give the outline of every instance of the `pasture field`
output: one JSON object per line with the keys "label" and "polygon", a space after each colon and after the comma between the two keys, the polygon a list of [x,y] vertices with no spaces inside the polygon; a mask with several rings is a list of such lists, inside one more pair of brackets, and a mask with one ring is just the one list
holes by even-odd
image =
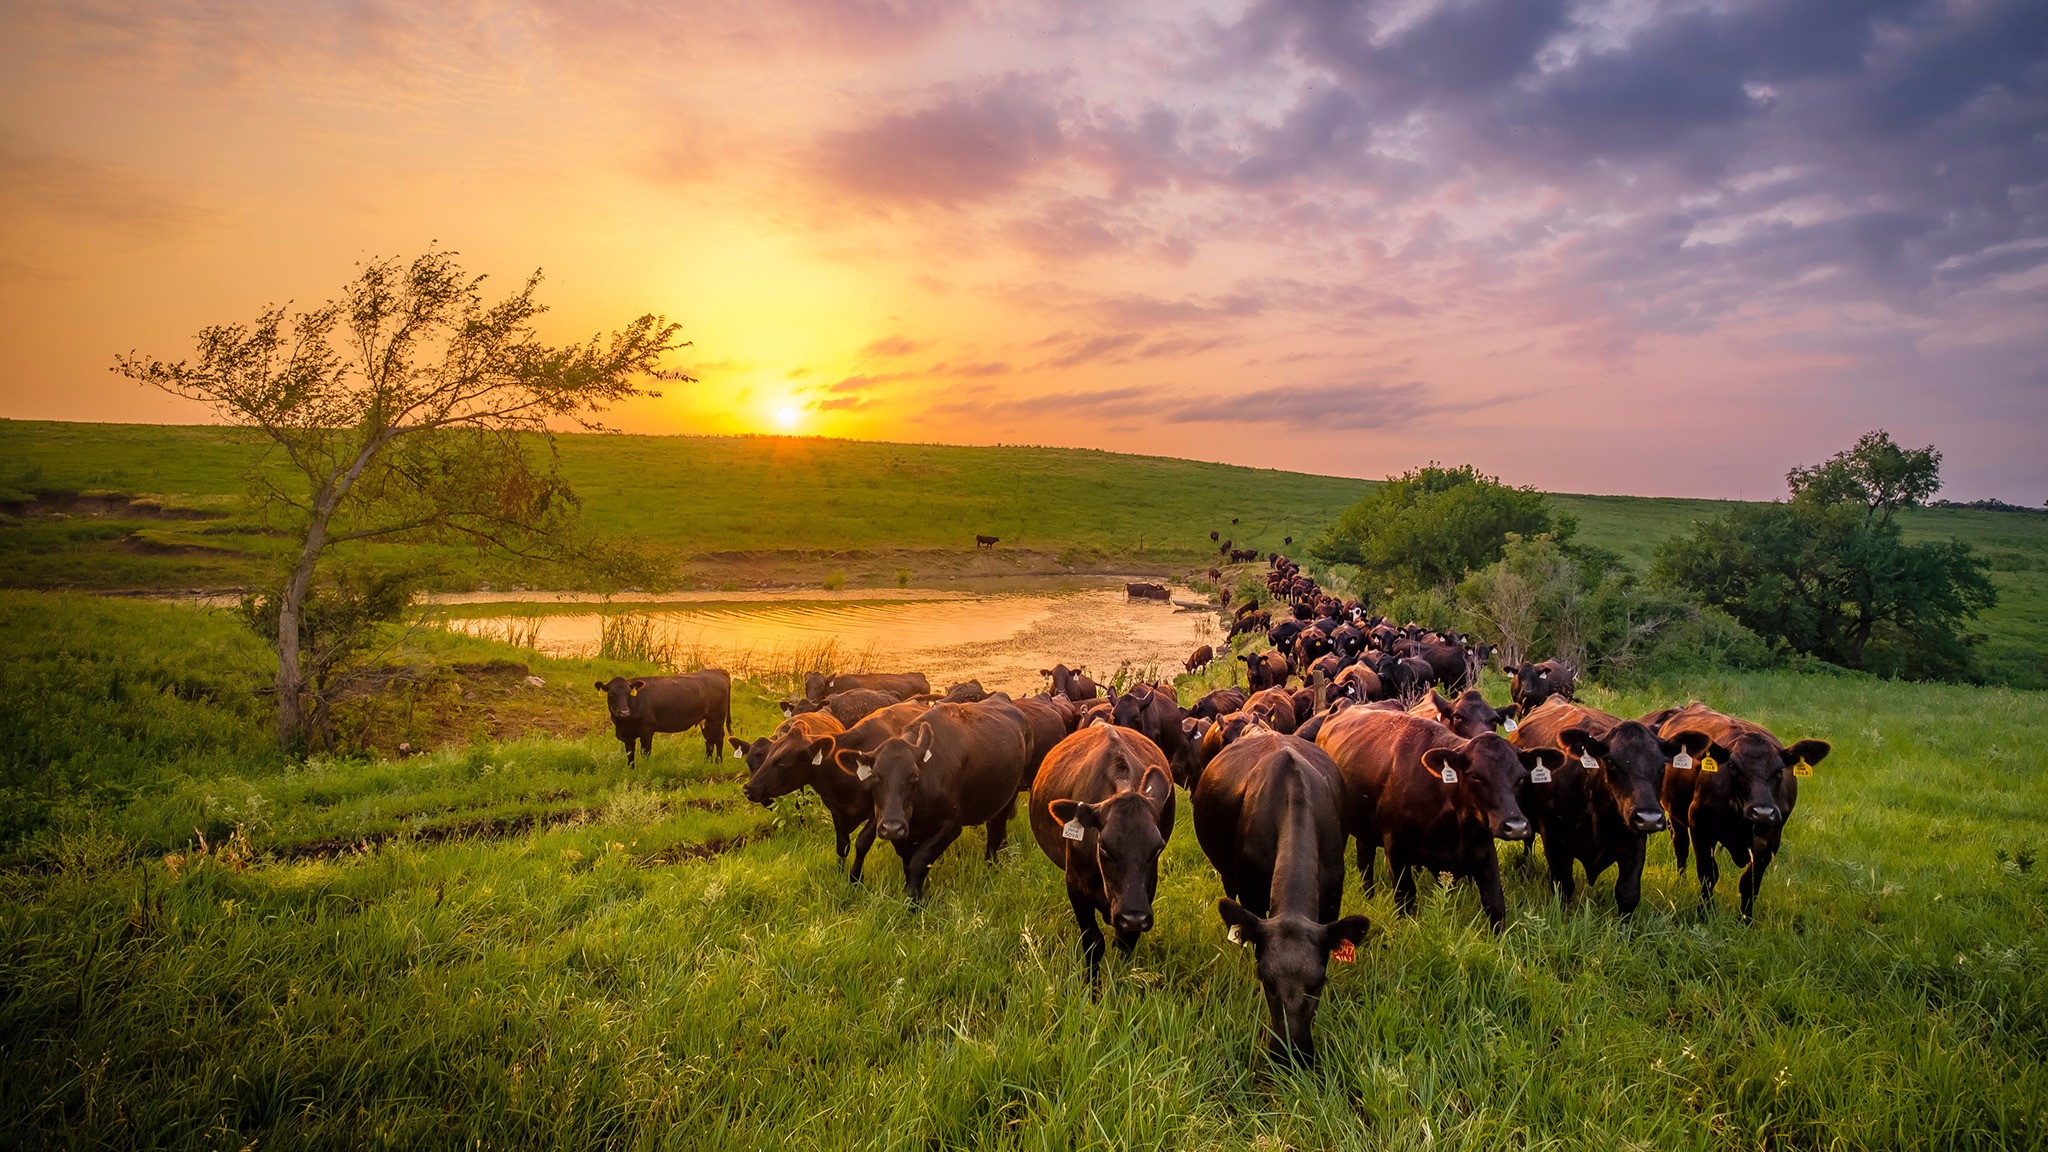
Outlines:
{"label": "pasture field", "polygon": [[[589,526],[679,558],[679,582],[705,588],[814,586],[837,573],[849,584],[938,586],[979,577],[1088,571],[1162,575],[1200,571],[1216,559],[1205,537],[1212,527],[1244,546],[1274,551],[1292,534],[1296,553],[1371,485],[1368,481],[1074,449],[953,447],[808,439],[572,435],[559,438],[563,468],[583,499]],[[0,504],[0,587],[136,591],[246,588],[262,583],[282,543],[242,515],[243,476],[258,456],[248,432],[220,427],[89,424],[0,420],[0,503],[44,493],[43,508],[73,514],[8,515]],[[2048,516],[1933,508],[1903,515],[1909,538],[1963,538],[1991,560],[2001,603],[1979,619],[1984,672],[1991,682],[2048,688]],[[1646,565],[1656,543],[1732,506],[1725,501],[1560,494],[1557,509],[1578,519],[1580,538]],[[516,570],[452,547],[406,551],[440,561],[439,588],[580,587],[576,573]],[[139,497],[140,504],[77,508],[64,501],[73,492]],[[977,532],[1004,538],[993,554],[971,548]]]}
{"label": "pasture field", "polygon": [[[0,851],[0,1130],[18,1147],[1137,1148],[2041,1148],[2048,1134],[2048,764],[2034,735],[2048,725],[2048,695],[1788,674],[1719,675],[1588,697],[1626,714],[1693,696],[1835,749],[1803,791],[1751,926],[1735,915],[1732,876],[1707,913],[1657,836],[1636,922],[1616,922],[1610,877],[1574,907],[1559,907],[1508,850],[1509,931],[1491,936],[1468,885],[1431,891],[1410,921],[1351,879],[1345,906],[1374,920],[1355,965],[1335,965],[1317,1024],[1322,1063],[1310,1071],[1276,1069],[1258,1044],[1264,1006],[1248,954],[1227,943],[1213,907],[1221,889],[1194,842],[1185,796],[1162,870],[1158,925],[1091,995],[1059,876],[1020,824],[993,868],[972,831],[938,864],[925,907],[907,904],[893,853],[878,847],[863,887],[844,880],[817,804],[788,798],[771,812],[742,802],[733,761],[707,762],[694,739],[663,738],[652,760],[629,774],[587,682],[628,665],[557,661],[452,636],[417,637],[390,658],[409,667],[471,670],[415,703],[469,717],[412,759],[283,758],[265,746],[261,650],[218,611],[18,591],[0,594],[0,739],[11,824]],[[475,719],[492,659],[525,662],[547,685]],[[738,731],[757,736],[773,722],[768,685],[737,691]]]}

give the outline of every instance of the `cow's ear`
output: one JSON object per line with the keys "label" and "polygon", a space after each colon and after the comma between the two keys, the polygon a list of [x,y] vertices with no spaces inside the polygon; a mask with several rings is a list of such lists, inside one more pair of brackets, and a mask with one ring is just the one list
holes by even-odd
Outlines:
{"label": "cow's ear", "polygon": [[1251,946],[1257,946],[1263,943],[1265,922],[1229,898],[1221,898],[1218,903],[1218,911],[1222,920],[1229,929],[1230,938],[1235,942]]}
{"label": "cow's ear", "polygon": [[603,681],[595,681],[595,688],[602,693],[608,691],[608,685]]}
{"label": "cow's ear", "polygon": [[858,777],[864,760],[870,759],[868,754],[849,749],[839,749],[834,754],[832,759],[836,767],[844,773]]}
{"label": "cow's ear", "polygon": [[1449,748],[1432,748],[1423,753],[1422,764],[1430,771],[1440,777],[1449,769],[1455,772],[1464,770],[1468,765],[1469,759],[1466,754],[1458,750]]}
{"label": "cow's ear", "polygon": [[1147,799],[1156,803],[1162,803],[1172,796],[1173,784],[1170,775],[1155,765],[1147,770],[1141,782],[1139,791]]}
{"label": "cow's ear", "polygon": [[632,691],[636,692],[645,687],[645,679],[635,679],[629,682],[629,687]]}
{"label": "cow's ear", "polygon": [[1193,717],[1184,717],[1181,721],[1181,730],[1184,739],[1196,736],[1198,732],[1200,721]]}
{"label": "cow's ear", "polygon": [[1052,670],[1048,669],[1040,669],[1039,674],[1044,678],[1049,678],[1053,675]]}
{"label": "cow's ear", "polygon": [[1585,729],[1578,727],[1569,727],[1558,733],[1557,740],[1564,750],[1574,757],[1590,754],[1596,757],[1605,757],[1609,751],[1607,743],[1594,737]]}
{"label": "cow's ear", "polygon": [[1668,755],[1675,755],[1681,751],[1696,759],[1712,745],[1712,739],[1708,734],[1692,730],[1685,730],[1674,734],[1667,740],[1660,740],[1660,749],[1666,750]]}
{"label": "cow's ear", "polygon": [[738,737],[734,736],[728,738],[728,742],[735,751],[743,755],[750,749],[751,743]]}
{"label": "cow's ear", "polygon": [[1518,755],[1524,767],[1532,771],[1539,766],[1553,770],[1561,767],[1565,763],[1566,753],[1554,747],[1545,747],[1520,751]]}
{"label": "cow's ear", "polygon": [[1321,943],[1322,950],[1326,952],[1333,950],[1346,943],[1356,946],[1362,941],[1369,927],[1369,920],[1364,915],[1352,915],[1321,925],[1322,938]]}
{"label": "cow's ear", "polygon": [[1100,828],[1100,815],[1096,806],[1072,799],[1057,799],[1049,802],[1048,809],[1054,819],[1064,827],[1071,826],[1085,828]]}
{"label": "cow's ear", "polygon": [[1832,747],[1827,741],[1809,739],[1800,741],[1782,750],[1781,756],[1785,765],[1791,768],[1802,761],[1809,766],[1816,765],[1830,753]]}

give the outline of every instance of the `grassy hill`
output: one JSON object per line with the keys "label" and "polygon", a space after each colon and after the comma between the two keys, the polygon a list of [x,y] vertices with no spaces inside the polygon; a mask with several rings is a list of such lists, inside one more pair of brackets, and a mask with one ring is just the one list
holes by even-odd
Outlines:
{"label": "grassy hill", "polygon": [[[683,557],[681,580],[701,586],[811,583],[839,570],[852,585],[1075,571],[1174,573],[1208,566],[1215,558],[1211,529],[1261,551],[1302,546],[1371,485],[1369,481],[1079,449],[955,447],[772,437],[735,438],[571,435],[559,438],[563,469],[583,498],[589,525]],[[244,587],[259,582],[282,541],[264,534],[240,512],[245,476],[262,455],[247,431],[210,427],[0,421],[0,498],[35,513],[0,517],[0,586],[125,590]],[[2048,687],[2048,515],[1931,508],[1903,516],[1909,537],[1965,539],[1991,559],[2002,602],[1981,620],[1987,668],[2003,683]],[[1581,538],[1646,564],[1656,543],[1732,506],[1728,501],[1559,494],[1558,508],[1579,519]],[[534,579],[450,548],[446,584],[463,587]],[[1001,536],[993,554],[973,549],[976,534]]]}

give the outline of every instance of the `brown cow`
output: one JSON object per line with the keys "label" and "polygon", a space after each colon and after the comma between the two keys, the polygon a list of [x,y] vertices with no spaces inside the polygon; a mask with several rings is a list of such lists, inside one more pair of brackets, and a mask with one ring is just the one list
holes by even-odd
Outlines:
{"label": "brown cow", "polygon": [[1261,725],[1283,734],[1292,734],[1300,720],[1295,693],[1284,688],[1267,688],[1254,693],[1248,698],[1243,711]]}
{"label": "brown cow", "polygon": [[1188,711],[1190,716],[1212,720],[1222,715],[1241,710],[1248,696],[1244,689],[1233,687],[1214,689],[1194,703]]}
{"label": "brown cow", "polygon": [[1167,601],[1171,598],[1169,589],[1161,584],[1145,582],[1126,583],[1127,599],[1141,599]]}
{"label": "brown cow", "polygon": [[1745,868],[1739,886],[1741,914],[1748,921],[1765,872],[1780,846],[1783,828],[1796,804],[1798,781],[1831,752],[1829,742],[1807,738],[1786,747],[1764,727],[1696,704],[1652,714],[1642,721],[1656,727],[1661,738],[1681,744],[1688,760],[1673,757],[1662,786],[1663,807],[1670,818],[1673,844],[1679,868],[1683,871],[1689,846],[1696,840],[1695,861],[1703,902],[1710,902],[1718,876],[1714,847],[1724,847],[1737,865]]}
{"label": "brown cow", "polygon": [[1097,693],[1097,684],[1077,668],[1070,668],[1062,663],[1051,669],[1042,669],[1040,674],[1051,681],[1051,692],[1077,702],[1096,699]]}
{"label": "brown cow", "polygon": [[1476,689],[1465,690],[1453,701],[1447,700],[1432,688],[1429,694],[1408,710],[1411,714],[1434,720],[1448,727],[1455,735],[1468,738],[1491,732],[1514,723],[1507,713],[1493,708]]}
{"label": "brown cow", "polygon": [[1128,956],[1140,935],[1152,927],[1159,858],[1173,831],[1175,796],[1168,765],[1160,749],[1144,736],[1114,725],[1078,731],[1050,751],[1034,777],[1028,809],[1032,832],[1043,852],[1064,871],[1069,902],[1080,929],[1092,979],[1098,973],[1105,945],[1097,914],[1115,931],[1117,947]]}
{"label": "brown cow", "polygon": [[1002,848],[1030,750],[1029,730],[1023,714],[1007,699],[993,698],[970,705],[936,704],[914,721],[903,735],[885,740],[871,752],[841,751],[836,762],[870,784],[873,796],[872,829],[895,847],[904,864],[906,890],[911,899],[921,901],[930,867],[968,824],[983,824],[988,832],[984,857],[992,862]]}
{"label": "brown cow", "polygon": [[1506,916],[1495,839],[1525,840],[1532,832],[1516,796],[1534,768],[1557,770],[1563,755],[1553,749],[1518,750],[1496,734],[1461,739],[1433,721],[1400,713],[1355,706],[1324,723],[1317,739],[1343,772],[1361,876],[1371,887],[1375,849],[1384,849],[1396,884],[1397,907],[1405,913],[1414,911],[1417,896],[1413,870],[1418,867],[1475,879],[1483,906],[1496,933],[1504,928]]}
{"label": "brown cow", "polygon": [[1647,838],[1667,826],[1659,797],[1668,759],[1684,751],[1680,742],[1663,739],[1648,725],[1554,699],[1549,706],[1536,710],[1509,738],[1520,748],[1554,747],[1566,756],[1547,787],[1534,782],[1525,789],[1523,808],[1541,837],[1552,881],[1566,902],[1575,896],[1574,860],[1584,867],[1589,888],[1610,865],[1618,867],[1615,891],[1618,913],[1627,918],[1639,904]]}
{"label": "brown cow", "polygon": [[1020,780],[1020,790],[1027,789],[1046,755],[1074,730],[1079,711],[1073,703],[1057,697],[1029,697],[1010,701],[1024,718],[1030,743],[1025,771]]}
{"label": "brown cow", "polygon": [[713,668],[681,675],[644,677],[629,680],[621,677],[595,682],[596,689],[605,694],[616,737],[624,744],[628,769],[635,764],[635,743],[651,756],[655,732],[682,732],[700,726],[708,759],[724,760],[724,741],[731,714],[731,681],[726,671]]}
{"label": "brown cow", "polygon": [[1268,650],[1264,652],[1244,654],[1238,658],[1247,663],[1247,683],[1255,691],[1284,685],[1292,671],[1284,654],[1276,650]]}
{"label": "brown cow", "polygon": [[786,717],[813,712],[828,712],[844,726],[850,727],[883,708],[899,702],[899,698],[892,693],[871,689],[855,689],[834,693],[821,701],[789,700],[782,702],[782,708]]}
{"label": "brown cow", "polygon": [[859,689],[872,689],[891,693],[899,700],[906,700],[913,696],[930,693],[931,689],[928,679],[921,673],[888,674],[884,673],[840,674],[829,676],[816,672],[807,672],[805,676],[805,695],[808,700],[820,701],[835,693]]}
{"label": "brown cow", "polygon": [[1142,684],[1115,699],[1112,715],[1114,724],[1140,733],[1157,746],[1167,761],[1177,783],[1185,784],[1190,780],[1182,723],[1187,714],[1178,706],[1173,691],[1168,687]]}
{"label": "brown cow", "polygon": [[1184,663],[1185,671],[1192,673],[1206,666],[1213,661],[1215,654],[1213,646],[1205,644],[1195,649]]}
{"label": "brown cow", "polygon": [[1254,949],[1257,976],[1268,998],[1268,1051],[1282,1061],[1314,1062],[1313,1023],[1333,950],[1345,954],[1363,938],[1368,925],[1364,916],[1340,917],[1346,830],[1344,781],[1328,755],[1309,742],[1272,734],[1250,734],[1231,743],[1207,766],[1193,792],[1195,830],[1202,850],[1220,875],[1226,895],[1217,908],[1233,939]]}
{"label": "brown cow", "polygon": [[1331,695],[1349,698],[1360,703],[1386,698],[1387,692],[1377,672],[1371,667],[1363,663],[1357,663],[1339,670],[1331,685]]}

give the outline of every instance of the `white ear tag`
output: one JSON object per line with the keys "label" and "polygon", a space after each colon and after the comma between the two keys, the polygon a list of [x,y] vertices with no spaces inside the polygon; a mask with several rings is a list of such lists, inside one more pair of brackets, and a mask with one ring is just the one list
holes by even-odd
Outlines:
{"label": "white ear tag", "polygon": [[1505,719],[1502,726],[1504,731],[1511,733],[1516,731],[1518,727],[1517,722],[1511,717]]}
{"label": "white ear tag", "polygon": [[1530,778],[1532,783],[1546,784],[1552,781],[1551,771],[1545,766],[1538,764],[1531,772]]}
{"label": "white ear tag", "polygon": [[1582,754],[1580,762],[1583,767],[1589,770],[1597,769],[1599,765],[1598,759],[1589,753]]}
{"label": "white ear tag", "polygon": [[824,760],[824,754],[822,750],[814,754],[812,762],[812,766],[818,766],[823,764]]}
{"label": "white ear tag", "polygon": [[1227,938],[1232,942],[1241,945],[1245,944],[1240,926],[1234,924],[1229,927]]}
{"label": "white ear tag", "polygon": [[1442,770],[1441,778],[1443,782],[1447,784],[1455,784],[1458,780],[1458,775],[1455,768],[1447,766]]}
{"label": "white ear tag", "polygon": [[874,775],[873,767],[869,764],[864,762],[859,765],[857,772],[857,778],[862,781],[868,780]]}
{"label": "white ear tag", "polygon": [[1077,818],[1071,819],[1062,826],[1062,835],[1065,839],[1079,841],[1085,839],[1085,832]]}
{"label": "white ear tag", "polygon": [[921,763],[928,763],[932,757],[932,750],[925,750]]}
{"label": "white ear tag", "polygon": [[1682,770],[1690,770],[1693,766],[1693,760],[1687,752],[1681,751],[1672,758],[1671,763],[1673,767]]}

